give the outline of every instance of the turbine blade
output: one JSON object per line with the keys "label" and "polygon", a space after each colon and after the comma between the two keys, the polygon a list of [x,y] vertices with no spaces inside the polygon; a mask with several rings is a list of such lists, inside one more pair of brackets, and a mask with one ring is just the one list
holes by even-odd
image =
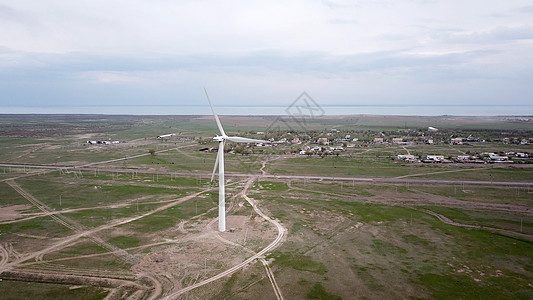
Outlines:
{"label": "turbine blade", "polygon": [[270,143],[269,141],[254,139],[239,137],[234,136],[232,137],[226,137],[226,140],[228,140],[232,142],[245,143]]}
{"label": "turbine blade", "polygon": [[221,124],[219,119],[214,109],[214,107],[210,99],[206,89],[204,87],[204,90],[206,94],[207,98],[213,113],[218,127],[222,136],[226,136],[226,135]]}
{"label": "turbine blade", "polygon": [[[217,151],[216,159],[212,174],[211,179],[211,183],[214,179],[215,173],[217,169],[219,161],[219,158],[220,152],[221,151]],[[218,149],[220,150],[220,148]]]}

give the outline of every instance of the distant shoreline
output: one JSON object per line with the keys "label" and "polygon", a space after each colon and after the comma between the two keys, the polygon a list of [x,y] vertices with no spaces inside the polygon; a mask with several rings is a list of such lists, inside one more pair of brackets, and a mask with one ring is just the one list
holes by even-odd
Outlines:
{"label": "distant shoreline", "polygon": [[[441,118],[448,119],[452,118],[463,119],[471,118],[476,119],[508,119],[509,121],[524,122],[533,122],[533,114],[529,115],[390,115],[368,114],[356,114],[334,115],[312,116],[297,116],[293,117],[289,115],[241,115],[221,114],[221,117],[229,118],[252,118],[259,117],[267,119],[273,119],[280,118],[285,120],[296,119],[319,119],[330,120],[336,118],[344,119],[349,118],[359,117],[378,118],[382,117],[401,118]],[[123,114],[93,113],[0,113],[0,117],[11,118],[19,116],[22,117],[29,117],[33,116],[38,117],[120,117],[136,117],[155,118],[176,117],[199,118],[212,118],[212,115],[206,114],[199,115],[193,114]]]}
{"label": "distant shoreline", "polygon": [[[493,117],[497,116],[508,117],[533,117],[533,105],[493,105],[489,106],[479,105],[348,105],[308,106],[291,103],[286,106],[239,106],[217,105],[217,114],[232,116],[282,116],[292,114],[296,116],[307,116],[311,117],[324,116],[344,116],[367,115],[390,116],[468,116]],[[208,105],[175,106],[169,105],[154,105],[150,106],[140,105],[121,105],[95,106],[72,106],[26,107],[18,106],[0,107],[0,115],[112,115],[153,116],[195,116],[212,115]]]}

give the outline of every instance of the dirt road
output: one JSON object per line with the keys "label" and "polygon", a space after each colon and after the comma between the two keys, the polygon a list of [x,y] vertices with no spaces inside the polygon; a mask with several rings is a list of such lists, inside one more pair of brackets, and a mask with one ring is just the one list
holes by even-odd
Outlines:
{"label": "dirt road", "polygon": [[128,218],[115,220],[107,224],[94,228],[79,232],[67,237],[61,239],[54,244],[44,249],[28,254],[0,267],[0,273],[13,268],[24,262],[57,250],[65,248],[82,237],[88,237],[101,231],[132,222],[153,214],[170,208],[195,197],[205,192],[212,190],[212,188],[208,188],[198,192],[194,193],[178,199],[176,201],[168,203],[140,215]]}
{"label": "dirt road", "polygon": [[[235,177],[242,178],[247,178],[251,176],[258,176],[265,179],[284,179],[303,180],[356,182],[360,183],[379,184],[397,184],[442,185],[470,185],[481,186],[504,187],[533,187],[533,183],[522,181],[490,181],[468,180],[453,180],[431,179],[412,179],[400,178],[378,177],[357,177],[323,176],[284,175],[233,173],[224,173],[227,178]],[[198,172],[176,172],[148,170],[137,170],[117,168],[108,168],[104,169],[84,167],[67,167],[61,166],[39,165],[6,164],[2,163],[0,167],[15,167],[20,168],[24,167],[30,169],[47,169],[39,173],[61,170],[73,170],[80,171],[101,172],[124,173],[130,174],[133,172],[140,174],[150,174],[186,176],[198,176],[210,178],[212,173]],[[13,179],[12,178],[0,180],[0,182],[5,181]],[[27,173],[18,177],[28,176]],[[31,175],[37,175],[37,173]]]}
{"label": "dirt road", "polygon": [[[253,207],[254,211],[266,220],[275,225],[278,231],[278,234],[275,240],[259,252],[237,265],[208,279],[189,286],[168,295],[163,299],[175,299],[179,296],[189,291],[222,278],[226,277],[248,265],[255,260],[263,257],[263,255],[275,248],[280,244],[287,230],[277,221],[264,214],[257,206],[254,200],[248,197],[246,193],[249,188],[253,183],[255,178],[251,177],[247,182],[241,194],[246,201]],[[282,295],[276,283],[276,295]],[[282,297],[277,299],[283,299]]]}
{"label": "dirt road", "polygon": [[428,210],[422,210],[425,212],[436,217],[440,221],[444,223],[449,225],[471,229],[475,229],[484,230],[516,238],[527,239],[525,240],[533,241],[533,235],[521,233],[513,231],[502,229],[490,227],[475,225],[459,223],[452,220],[442,215],[432,211]]}

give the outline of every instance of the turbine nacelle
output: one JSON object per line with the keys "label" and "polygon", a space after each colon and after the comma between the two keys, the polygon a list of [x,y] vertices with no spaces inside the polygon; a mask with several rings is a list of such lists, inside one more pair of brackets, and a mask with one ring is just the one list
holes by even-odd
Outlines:
{"label": "turbine nacelle", "polygon": [[223,142],[224,141],[226,137],[217,135],[218,136],[213,137],[213,141],[219,142]]}

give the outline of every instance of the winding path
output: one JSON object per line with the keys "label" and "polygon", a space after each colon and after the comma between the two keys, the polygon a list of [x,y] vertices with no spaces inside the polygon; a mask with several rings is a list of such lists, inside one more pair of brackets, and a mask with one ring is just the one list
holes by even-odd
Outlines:
{"label": "winding path", "polygon": [[471,229],[475,229],[484,230],[500,234],[514,238],[520,238],[528,240],[533,242],[533,235],[497,228],[477,225],[465,224],[456,222],[442,215],[437,213],[430,210],[425,210],[423,211],[435,217],[441,222],[449,225]]}
{"label": "winding path", "polygon": [[[255,212],[266,220],[275,225],[278,230],[278,234],[275,240],[259,252],[237,265],[212,277],[184,288],[168,295],[163,299],[175,299],[179,296],[189,291],[222,278],[226,277],[248,265],[255,260],[263,257],[263,255],[275,248],[280,244],[287,230],[277,221],[264,214],[257,206],[254,200],[253,200],[245,194],[254,181],[256,179],[252,177],[247,182],[242,192],[241,193],[244,199],[251,205]],[[275,283],[275,288],[276,296],[281,295],[281,292]],[[269,277],[274,275],[270,272]],[[284,299],[282,297],[277,299]]]}

